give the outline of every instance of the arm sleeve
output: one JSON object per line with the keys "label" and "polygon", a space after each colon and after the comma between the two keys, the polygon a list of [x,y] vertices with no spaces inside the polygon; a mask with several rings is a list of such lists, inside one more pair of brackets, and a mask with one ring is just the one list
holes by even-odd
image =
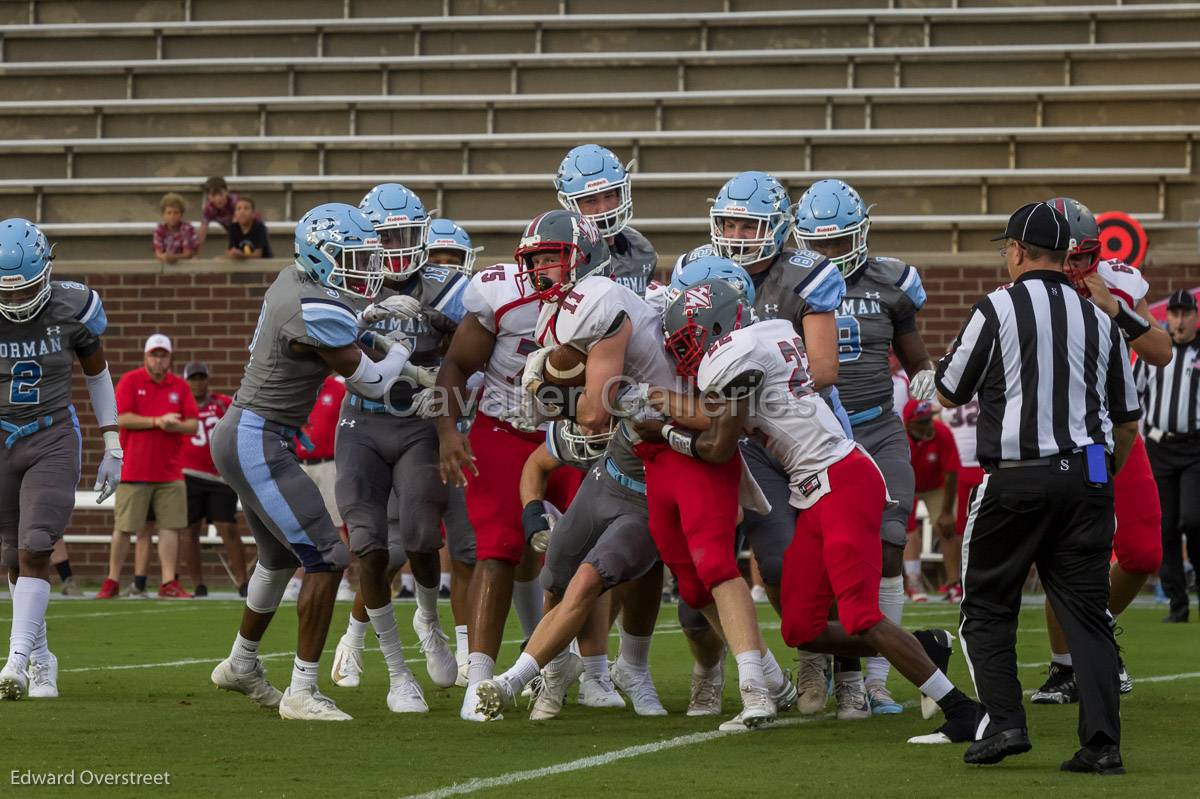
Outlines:
{"label": "arm sleeve", "polygon": [[357,318],[352,310],[336,300],[321,298],[306,297],[301,299],[301,312],[305,333],[299,340],[304,343],[327,348],[338,348],[347,346],[355,342],[358,336]]}
{"label": "arm sleeve", "polygon": [[1109,357],[1107,379],[1107,391],[1109,414],[1114,423],[1134,421],[1142,416],[1131,368],[1129,354],[1126,343],[1115,323],[1111,323],[1111,334],[1112,344]]}
{"label": "arm sleeve", "polygon": [[976,394],[990,362],[996,339],[996,326],[989,299],[984,298],[973,308],[970,316],[951,346],[950,351],[937,363],[935,381],[937,391],[957,404],[965,404]]}

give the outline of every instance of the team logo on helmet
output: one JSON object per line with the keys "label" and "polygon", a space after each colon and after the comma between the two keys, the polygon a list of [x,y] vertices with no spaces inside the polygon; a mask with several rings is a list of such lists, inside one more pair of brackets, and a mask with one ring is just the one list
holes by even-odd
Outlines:
{"label": "team logo on helmet", "polygon": [[712,307],[712,289],[710,284],[702,284],[688,289],[684,292],[685,304],[685,312],[691,313],[697,310]]}

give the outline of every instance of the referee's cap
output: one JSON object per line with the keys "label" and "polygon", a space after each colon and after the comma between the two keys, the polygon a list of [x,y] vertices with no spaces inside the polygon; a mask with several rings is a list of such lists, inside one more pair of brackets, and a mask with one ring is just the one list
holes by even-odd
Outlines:
{"label": "referee's cap", "polygon": [[1012,239],[1051,251],[1063,251],[1071,248],[1070,226],[1067,219],[1061,212],[1044,202],[1033,202],[1025,205],[1015,211],[1010,217],[1005,231],[991,240],[995,241]]}
{"label": "referee's cap", "polygon": [[1178,290],[1170,295],[1167,304],[1167,310],[1179,309],[1188,310],[1197,310],[1197,299],[1189,290]]}

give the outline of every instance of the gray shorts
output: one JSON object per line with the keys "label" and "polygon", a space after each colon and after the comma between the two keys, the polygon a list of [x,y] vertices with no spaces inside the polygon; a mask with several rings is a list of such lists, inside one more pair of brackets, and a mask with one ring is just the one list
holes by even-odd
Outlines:
{"label": "gray shorts", "polygon": [[881,535],[883,542],[900,547],[905,545],[908,518],[913,507],[915,491],[915,481],[908,442],[903,422],[894,413],[887,413],[878,418],[854,427],[853,432],[855,441],[863,446],[876,462],[884,478],[890,496],[899,505],[884,512]]}
{"label": "gray shorts", "polygon": [[295,429],[265,419],[254,412],[234,406],[218,423],[211,434],[211,454],[220,474],[239,496],[245,517],[257,544],[259,562],[271,570],[292,569],[301,564],[307,572],[342,570],[349,564],[349,553],[332,522],[318,488],[302,469],[294,449]]}
{"label": "gray shorts", "polygon": [[70,519],[75,504],[75,491],[80,479],[81,438],[73,407],[51,414],[51,426],[15,440],[10,448],[3,444],[9,433],[0,433],[0,544],[4,554],[0,558],[6,568],[15,569],[18,565],[18,550],[40,553],[49,552],[61,538]]}
{"label": "gray shorts", "polygon": [[432,553],[442,548],[441,521],[447,505],[447,491],[439,475],[439,446],[436,428],[430,420],[369,413],[344,414],[338,428],[335,449],[337,472],[336,492],[337,502],[348,530],[351,550],[357,555],[390,548],[388,501],[395,494],[398,542],[407,553]]}
{"label": "gray shorts", "polygon": [[[442,521],[445,543],[452,561],[472,566],[476,563],[475,537],[466,512],[464,488],[460,487],[447,486],[448,502]],[[389,497],[387,509],[388,531],[389,568],[394,570],[402,567],[409,559],[405,548],[398,501],[394,490]]]}
{"label": "gray shorts", "polygon": [[566,512],[554,527],[541,575],[542,588],[561,596],[581,563],[591,564],[602,578],[604,591],[645,575],[659,560],[658,552],[649,532],[648,513],[645,496],[622,485],[610,477],[603,459],[592,467]]}
{"label": "gray shorts", "polygon": [[758,442],[752,439],[744,439],[738,444],[744,461],[771,505],[771,511],[765,515],[744,509],[744,518],[739,531],[749,543],[759,567],[764,583],[773,587],[780,586],[784,555],[792,540],[796,529],[797,510],[790,505],[790,478],[780,463]]}

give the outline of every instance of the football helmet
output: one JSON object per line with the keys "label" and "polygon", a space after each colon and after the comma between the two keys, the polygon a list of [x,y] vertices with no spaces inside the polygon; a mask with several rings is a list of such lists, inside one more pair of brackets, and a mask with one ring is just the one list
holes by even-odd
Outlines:
{"label": "football helmet", "polygon": [[[709,212],[712,244],[717,253],[739,265],[745,266],[776,256],[783,248],[791,222],[789,217],[790,199],[786,190],[772,175],[751,170],[735,176],[724,185],[713,201]],[[746,238],[727,236],[723,228],[723,219],[753,219],[757,222],[756,235]]]}
{"label": "football helmet", "polygon": [[547,440],[552,441],[556,431],[559,439],[568,451],[564,454],[571,460],[577,463],[584,463],[595,460],[603,455],[615,431],[616,420],[610,416],[609,424],[603,432],[591,434],[586,432],[572,420],[553,421],[547,431]]}
{"label": "football helmet", "polygon": [[[1071,242],[1067,261],[1064,266],[1064,272],[1078,292],[1084,297],[1089,297],[1091,293],[1084,282],[1087,275],[1096,270],[1100,261],[1101,249],[1098,224],[1092,212],[1085,206],[1074,199],[1063,197],[1056,197],[1045,202],[1063,214],[1068,219]],[[1088,266],[1081,268],[1072,266],[1071,258],[1078,255],[1088,256]]]}
{"label": "football helmet", "polygon": [[[629,171],[634,164],[625,165],[608,149],[595,144],[584,144],[571,149],[561,162],[554,181],[559,202],[564,209],[589,218],[606,238],[613,237],[627,226],[632,216],[632,204]],[[585,214],[579,209],[579,199],[613,190],[618,191],[618,202],[613,209],[592,214]]]}
{"label": "football helmet", "polygon": [[678,374],[693,378],[708,347],[723,335],[751,324],[755,321],[753,308],[743,292],[726,279],[717,278],[695,284],[685,289],[671,301],[664,313],[663,321],[667,352],[674,359]]}
{"label": "football helmet", "polygon": [[49,300],[51,289],[52,249],[44,235],[33,223],[21,218],[14,217],[0,222],[0,315],[14,322],[28,321],[37,315]]}
{"label": "football helmet", "polygon": [[426,261],[426,231],[429,221],[429,216],[419,197],[403,185],[395,183],[384,183],[376,186],[367,193],[359,204],[359,209],[364,213],[379,236],[389,279],[406,280],[417,272]]}
{"label": "football helmet", "polygon": [[[590,219],[566,210],[552,210],[538,215],[526,227],[515,253],[520,275],[525,276],[533,287],[535,294],[544,302],[555,303],[561,300],[575,284],[589,274],[607,274],[611,261],[610,251],[597,227]],[[534,255],[558,254],[557,262],[534,266]]]}
{"label": "football helmet", "polygon": [[756,295],[753,281],[747,272],[741,267],[724,257],[710,255],[700,257],[687,264],[671,281],[667,297],[668,304],[682,291],[694,285],[716,279],[725,280],[742,292],[751,306],[754,302]]}
{"label": "football helmet", "polygon": [[441,265],[460,271],[468,276],[472,275],[477,254],[483,247],[473,247],[469,234],[460,226],[448,218],[431,219],[428,228],[425,245],[426,259],[429,253],[435,250],[453,250],[461,253],[463,260],[460,265],[446,264]]}
{"label": "football helmet", "polygon": [[870,207],[866,206],[855,189],[843,181],[835,179],[825,179],[813,183],[803,194],[795,207],[793,232],[797,248],[804,250],[813,250],[811,242],[851,236],[851,247],[848,253],[828,258],[846,279],[865,264],[868,256],[868,235],[870,224]]}
{"label": "football helmet", "polygon": [[326,203],[311,209],[298,222],[295,234],[295,261],[297,266],[312,279],[332,289],[370,299],[377,295],[385,277],[384,258],[379,245],[379,239],[367,218],[358,208],[340,203]]}

